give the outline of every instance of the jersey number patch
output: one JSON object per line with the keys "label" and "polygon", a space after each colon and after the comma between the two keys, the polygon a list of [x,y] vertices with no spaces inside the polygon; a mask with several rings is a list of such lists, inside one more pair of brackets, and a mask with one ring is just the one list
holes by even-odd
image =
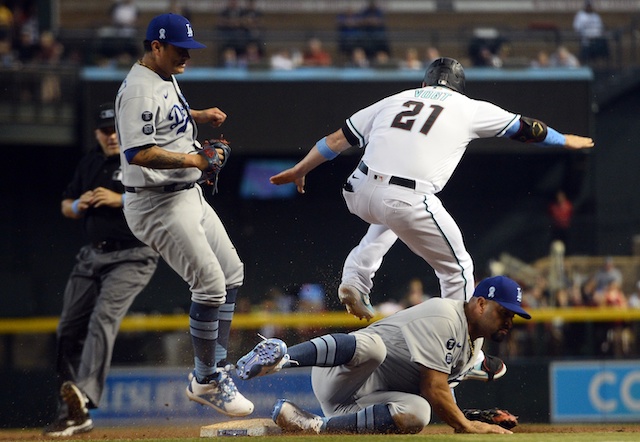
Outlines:
{"label": "jersey number patch", "polygon": [[[392,127],[410,131],[413,127],[417,116],[424,108],[424,103],[416,101],[410,100],[402,105],[411,109],[404,111],[397,114],[391,124]],[[437,105],[430,105],[431,113],[420,130],[422,134],[427,135],[436,120],[444,108]]]}

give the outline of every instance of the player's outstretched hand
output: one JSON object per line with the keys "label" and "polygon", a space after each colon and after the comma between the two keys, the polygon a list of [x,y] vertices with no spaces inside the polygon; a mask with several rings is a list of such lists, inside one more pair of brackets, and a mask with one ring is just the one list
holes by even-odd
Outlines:
{"label": "player's outstretched hand", "polygon": [[577,135],[565,134],[565,147],[571,149],[577,149],[590,148],[594,147],[594,143],[593,139],[586,137],[579,136]]}
{"label": "player's outstretched hand", "polygon": [[455,433],[485,434],[512,434],[513,432],[509,430],[498,425],[477,421],[469,421],[470,425],[463,430],[456,430]]}
{"label": "player's outstretched hand", "polygon": [[295,168],[290,168],[271,177],[270,180],[271,184],[280,185],[290,183],[295,183],[299,193],[304,194],[305,192],[304,188],[305,182],[305,175],[300,175],[297,173]]}

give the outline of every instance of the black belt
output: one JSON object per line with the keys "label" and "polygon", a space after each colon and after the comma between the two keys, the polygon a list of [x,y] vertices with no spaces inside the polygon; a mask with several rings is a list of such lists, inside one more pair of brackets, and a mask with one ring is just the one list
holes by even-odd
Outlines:
{"label": "black belt", "polygon": [[100,252],[105,253],[128,249],[138,247],[144,246],[144,244],[138,240],[105,240],[103,241],[93,242],[92,247],[96,250]]}
{"label": "black belt", "polygon": [[140,190],[147,190],[157,192],[163,192],[167,193],[190,189],[194,187],[196,183],[174,183],[169,185],[154,187],[132,187],[126,186],[125,189],[126,192],[135,193]]}
{"label": "black belt", "polygon": [[[415,190],[416,186],[416,181],[409,179],[395,176],[391,176],[389,180],[389,184],[397,185]],[[368,175],[369,167],[362,161],[360,161],[357,167],[361,172]]]}

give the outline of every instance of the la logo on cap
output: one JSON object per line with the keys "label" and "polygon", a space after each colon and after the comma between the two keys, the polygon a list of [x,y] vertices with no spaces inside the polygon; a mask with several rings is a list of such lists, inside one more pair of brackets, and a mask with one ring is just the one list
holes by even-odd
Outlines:
{"label": "la logo on cap", "polygon": [[190,38],[194,37],[193,36],[193,31],[191,26],[190,23],[186,23],[187,32],[187,36]]}

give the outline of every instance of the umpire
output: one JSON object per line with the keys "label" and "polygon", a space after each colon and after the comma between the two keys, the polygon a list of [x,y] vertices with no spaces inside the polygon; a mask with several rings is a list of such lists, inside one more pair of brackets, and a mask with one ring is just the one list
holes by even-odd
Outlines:
{"label": "umpire", "polygon": [[121,181],[120,148],[115,131],[114,108],[112,102],[100,105],[96,114],[95,136],[98,146],[84,156],[76,168],[73,178],[62,195],[61,211],[66,218],[81,220],[89,243],[80,249],[65,288],[62,311],[57,330],[56,370],[60,392],[57,417],[43,431],[45,435],[62,437],[91,431],[93,424],[88,409],[98,407],[110,366],[115,339],[121,322],[135,298],[148,283],[157,268],[158,254],[135,238],[127,226],[122,210],[125,194]]}

